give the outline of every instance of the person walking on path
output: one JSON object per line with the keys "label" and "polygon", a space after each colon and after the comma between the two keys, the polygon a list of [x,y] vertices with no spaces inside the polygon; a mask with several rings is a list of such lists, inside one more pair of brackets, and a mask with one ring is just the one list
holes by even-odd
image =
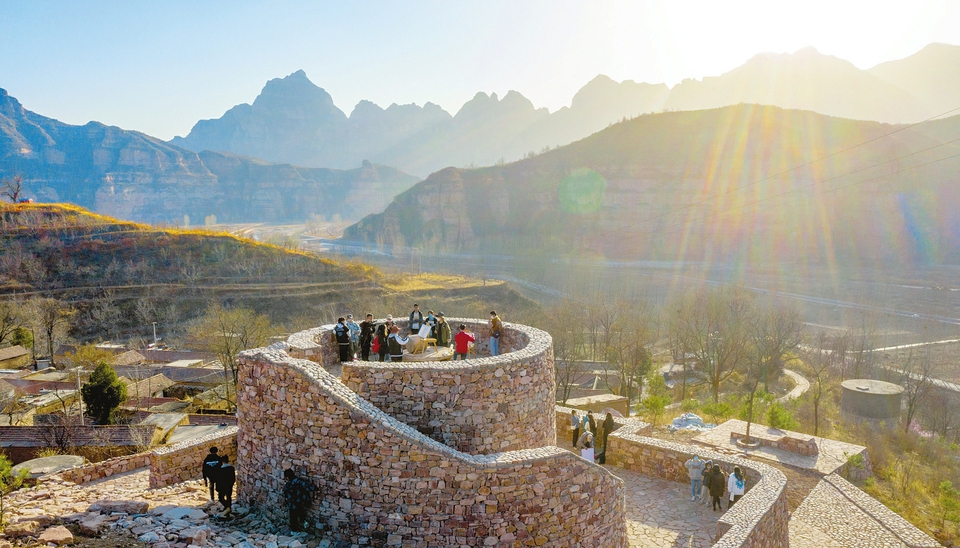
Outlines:
{"label": "person walking on path", "polygon": [[391,327],[387,345],[389,349],[390,356],[392,362],[403,362],[403,346],[409,342],[409,338],[404,338],[399,335],[399,328],[395,325]]}
{"label": "person walking on path", "polygon": [[491,332],[489,346],[490,352],[490,356],[497,356],[499,352],[499,340],[502,334],[503,325],[501,320],[495,311],[491,311],[490,314],[491,319],[490,322],[490,328]]}
{"label": "person walking on path", "polygon": [[369,361],[372,342],[375,333],[376,325],[373,320],[373,315],[368,312],[364,321],[359,323],[360,331],[359,341],[360,345],[360,356],[363,361]]}
{"label": "person walking on path", "polygon": [[345,323],[345,318],[339,317],[336,325],[334,328],[334,333],[336,341],[339,347],[339,355],[341,363],[352,361],[352,358],[350,350],[350,332]]}
{"label": "person walking on path", "polygon": [[418,333],[420,329],[424,322],[424,317],[422,313],[419,309],[419,305],[414,303],[413,310],[409,316],[409,325],[410,333],[414,334]]}
{"label": "person walking on path", "polygon": [[292,469],[286,469],[284,472],[284,477],[286,481],[283,490],[283,494],[288,510],[290,528],[292,532],[302,531],[307,511],[313,502],[316,487],[310,482],[304,479],[297,477]]}
{"label": "person walking on path", "polygon": [[572,434],[572,445],[576,447],[577,440],[579,439],[580,431],[580,419],[577,414],[576,410],[572,410],[570,417],[570,423]]}
{"label": "person walking on path", "polygon": [[688,470],[688,474],[691,484],[691,500],[695,501],[700,492],[702,485],[703,472],[705,466],[704,462],[700,460],[698,456],[694,454],[693,458],[689,459],[685,462],[685,466]]}
{"label": "person walking on path", "polygon": [[461,360],[466,360],[469,350],[469,344],[476,341],[475,337],[471,334],[466,332],[466,328],[465,324],[460,324],[458,332],[454,338],[455,344],[455,351],[454,360],[460,359]]}
{"label": "person walking on path", "polygon": [[745,490],[745,477],[738,466],[734,468],[733,473],[729,476],[727,484],[727,490],[729,493],[728,509],[732,507],[743,495]]}
{"label": "person walking on path", "polygon": [[235,469],[230,463],[227,455],[222,455],[222,463],[217,473],[216,484],[216,490],[218,495],[219,501],[223,506],[225,510],[224,515],[230,515],[232,503],[232,493],[236,478],[236,473]]}
{"label": "person walking on path", "polygon": [[446,322],[443,312],[437,314],[437,322],[435,330],[435,336],[437,348],[449,348],[451,343],[451,333],[449,323]]}
{"label": "person walking on path", "polygon": [[712,498],[712,505],[713,511],[717,511],[718,508],[722,509],[721,497],[723,496],[726,485],[726,479],[720,468],[720,466],[715,464],[710,475],[707,477],[707,488]]}
{"label": "person walking on path", "polygon": [[352,314],[347,314],[345,326],[346,325],[349,331],[351,357],[354,358],[360,353],[359,345],[359,340],[361,329],[359,325],[355,322]]}
{"label": "person walking on path", "polygon": [[222,463],[222,458],[218,454],[218,448],[214,446],[209,449],[209,453],[204,459],[202,465],[202,478],[209,488],[210,500],[214,501],[216,474]]}

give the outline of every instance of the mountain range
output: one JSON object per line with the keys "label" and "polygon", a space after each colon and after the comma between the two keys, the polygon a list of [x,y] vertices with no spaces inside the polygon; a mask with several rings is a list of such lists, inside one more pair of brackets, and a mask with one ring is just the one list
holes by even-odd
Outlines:
{"label": "mountain range", "polygon": [[570,105],[553,112],[537,107],[519,92],[511,91],[502,97],[479,92],[453,116],[433,103],[389,106],[386,110],[368,101],[360,101],[348,116],[335,106],[328,92],[313,84],[302,70],[268,82],[254,102],[233,107],[218,119],[199,121],[187,136],[174,138],[171,143],[193,150],[218,150],[300,165],[347,168],[365,159],[422,176],[447,166],[480,166],[516,160],[535,152],[581,139],[614,123],[645,113],[678,110],[700,110],[747,102],[813,111],[837,117],[893,123],[913,123],[960,106],[960,46],[932,44],[912,56],[862,70],[847,61],[807,48],[791,54],[760,54],[724,75],[684,81],[670,89],[664,84],[617,82],[600,74],[575,94]]}
{"label": "mountain range", "polygon": [[223,222],[301,222],[315,215],[356,219],[381,209],[398,193],[420,180],[390,167],[365,162],[352,169],[303,168],[287,164],[274,164],[225,152],[194,152],[139,133],[92,122],[82,126],[68,125],[26,110],[17,100],[0,88],[0,173],[6,178],[20,173],[25,179],[26,196],[41,200],[70,202],[109,215],[137,221],[172,224],[203,223],[208,219]]}
{"label": "mountain range", "polygon": [[409,246],[429,252],[601,257],[618,260],[736,261],[740,264],[788,264],[800,257],[812,264],[960,264],[960,193],[956,178],[960,168],[960,116],[913,126],[894,127],[876,122],[844,119],[811,112],[756,105],[736,105],[716,109],[648,114],[614,125],[578,142],[509,164],[475,169],[446,168],[399,195],[383,213],[371,215],[346,229],[343,239],[377,244]]}

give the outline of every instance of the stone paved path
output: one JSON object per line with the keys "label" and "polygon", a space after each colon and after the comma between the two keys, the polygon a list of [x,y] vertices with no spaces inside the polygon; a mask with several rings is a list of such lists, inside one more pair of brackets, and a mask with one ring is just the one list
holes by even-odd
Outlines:
{"label": "stone paved path", "polygon": [[689,485],[646,476],[616,467],[605,467],[611,472],[623,480],[626,487],[626,505],[629,548],[648,547],[704,548],[711,546],[716,532],[716,522],[722,511],[714,512],[707,506],[690,501]]}
{"label": "stone paved path", "polygon": [[794,388],[784,396],[777,399],[778,402],[784,403],[792,399],[798,398],[804,394],[810,388],[810,384],[808,380],[797,372],[788,369],[784,369],[784,373],[792,378],[796,384]]}

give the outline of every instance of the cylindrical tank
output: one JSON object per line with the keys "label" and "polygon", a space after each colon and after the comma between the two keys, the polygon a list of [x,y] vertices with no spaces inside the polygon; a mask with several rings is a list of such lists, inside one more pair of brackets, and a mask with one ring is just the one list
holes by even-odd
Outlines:
{"label": "cylindrical tank", "polygon": [[869,379],[852,379],[841,382],[842,391],[841,410],[844,414],[857,418],[896,423],[899,419],[901,408],[901,397],[904,390],[902,386],[887,382]]}

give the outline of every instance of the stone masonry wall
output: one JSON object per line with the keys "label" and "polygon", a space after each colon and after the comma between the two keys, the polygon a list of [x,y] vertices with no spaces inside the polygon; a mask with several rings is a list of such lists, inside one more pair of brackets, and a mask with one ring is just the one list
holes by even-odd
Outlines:
{"label": "stone masonry wall", "polygon": [[43,481],[54,478],[58,478],[76,484],[80,484],[101,479],[147,466],[148,462],[148,452],[142,452],[136,454],[112,458],[96,463],[88,464],[72,468],[44,477]]}
{"label": "stone masonry wall", "polygon": [[718,521],[715,548],[775,548],[789,546],[788,524],[789,516],[786,495],[786,477],[777,469],[763,463],[722,454],[690,445],[665,441],[638,435],[634,425],[625,425],[610,434],[606,459],[609,464],[640,472],[646,475],[683,483],[689,483],[687,470],[683,464],[695,454],[720,464],[726,474],[732,472],[734,466],[738,466],[744,471],[747,481],[747,492],[736,505],[721,516]]}
{"label": "stone masonry wall", "polygon": [[240,354],[238,402],[239,498],[278,521],[286,519],[281,499],[283,470],[289,468],[318,485],[318,500],[309,512],[309,518],[339,532],[348,543],[376,547],[395,546],[414,547],[539,546],[571,548],[626,548],[623,483],[603,469],[555,446],[487,455],[466,455],[427,437],[374,407],[313,362],[294,359],[279,350],[260,349]]}
{"label": "stone masonry wall", "polygon": [[201,476],[201,465],[211,446],[217,446],[220,455],[228,455],[232,463],[236,466],[237,456],[237,438],[238,426],[226,426],[220,428],[217,432],[169,446],[156,449],[148,454],[150,469],[150,488],[156,488],[163,487],[196,478]]}
{"label": "stone masonry wall", "polygon": [[[341,379],[346,386],[381,410],[432,438],[459,451],[472,454],[484,454],[554,445],[555,436],[554,411],[555,379],[551,337],[546,332],[525,326],[506,324],[503,337],[505,349],[513,350],[494,357],[484,357],[462,361],[432,362],[351,362],[343,365]],[[464,322],[476,333],[482,325],[475,320],[449,319],[454,326]]]}

